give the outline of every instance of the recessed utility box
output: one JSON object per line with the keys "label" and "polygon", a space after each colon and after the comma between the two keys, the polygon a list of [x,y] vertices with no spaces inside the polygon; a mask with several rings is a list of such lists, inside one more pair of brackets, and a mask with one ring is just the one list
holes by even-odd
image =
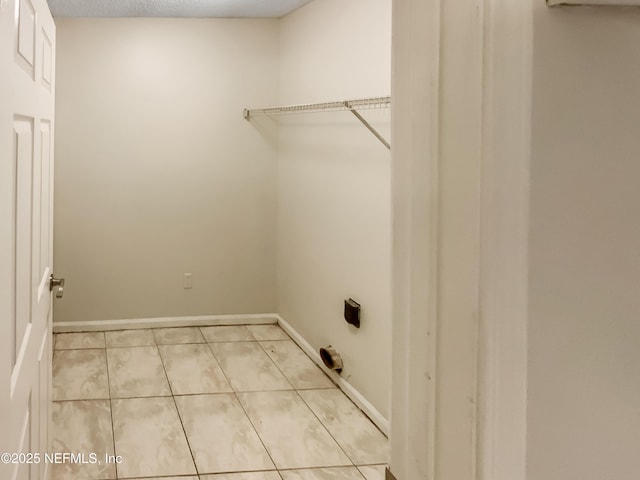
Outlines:
{"label": "recessed utility box", "polygon": [[640,6],[640,0],[547,0],[547,4],[550,6],[559,6],[563,5],[572,6]]}
{"label": "recessed utility box", "polygon": [[361,308],[360,304],[351,298],[344,301],[344,317],[346,321],[350,324],[354,325],[356,328],[360,328],[360,314]]}

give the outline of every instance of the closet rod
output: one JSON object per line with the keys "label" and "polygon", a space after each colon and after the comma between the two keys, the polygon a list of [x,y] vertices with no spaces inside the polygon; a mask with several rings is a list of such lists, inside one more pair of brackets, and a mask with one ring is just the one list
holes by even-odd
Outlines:
{"label": "closet rod", "polygon": [[391,96],[377,97],[310,104],[304,104],[258,109],[244,109],[243,115],[246,120],[250,120],[251,116],[263,114],[264,115],[276,115],[296,113],[332,111],[350,111],[368,129],[389,149],[391,148],[389,143],[357,110],[365,109],[386,108],[390,108],[391,104]]}

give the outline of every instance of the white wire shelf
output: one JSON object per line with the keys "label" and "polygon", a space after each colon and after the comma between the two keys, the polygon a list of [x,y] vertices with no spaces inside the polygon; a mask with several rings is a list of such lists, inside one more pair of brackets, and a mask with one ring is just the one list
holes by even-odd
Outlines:
{"label": "white wire shelf", "polygon": [[389,149],[391,148],[389,142],[357,111],[368,109],[382,109],[391,107],[391,96],[385,96],[383,97],[376,97],[338,101],[318,103],[293,105],[255,109],[244,109],[243,114],[244,118],[249,121],[252,116],[261,115],[278,115],[315,112],[336,111],[349,111],[355,116]]}
{"label": "white wire shelf", "polygon": [[354,108],[359,109],[389,108],[391,105],[391,97],[388,96],[384,97],[377,97],[329,102],[306,104],[284,106],[256,109],[244,109],[244,115],[245,119],[249,119],[252,115],[276,115],[298,113],[304,113],[316,111],[339,111],[350,110]]}

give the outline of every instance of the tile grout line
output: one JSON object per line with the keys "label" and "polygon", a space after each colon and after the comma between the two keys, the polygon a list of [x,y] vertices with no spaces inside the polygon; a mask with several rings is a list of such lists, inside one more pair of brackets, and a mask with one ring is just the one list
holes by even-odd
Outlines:
{"label": "tile grout line", "polygon": [[[271,453],[264,442],[259,433],[257,429],[249,415],[244,406],[240,400],[238,393],[231,383],[227,375],[215,354],[209,343],[206,344],[213,357],[218,364],[222,373],[230,387],[236,401],[240,406],[245,416],[248,420],[256,435],[268,456],[273,465],[276,469],[277,474],[282,478],[279,472],[278,466],[274,460]],[[252,336],[254,335],[250,332]]]}
{"label": "tile grout line", "polygon": [[[325,428],[329,434],[339,446],[344,453],[347,457],[352,462],[353,466],[357,468],[359,466],[356,462],[346,451],[334,436],[329,429],[319,417],[308,402],[304,398],[297,390],[295,391],[309,409]],[[366,417],[368,421],[372,423],[370,419]],[[381,465],[384,463],[374,464],[377,465]],[[350,399],[347,397],[348,401]],[[369,465],[374,465],[373,463]],[[365,466],[367,465],[362,465]]]}
{"label": "tile grout line", "polygon": [[[389,464],[365,464],[363,465],[357,465],[356,467],[361,476],[366,480],[367,480],[367,478],[363,472],[362,473],[361,467],[373,467],[382,466],[384,470],[388,465]],[[384,471],[383,474],[384,476]]]}
{"label": "tile grout line", "polygon": [[[360,475],[364,477],[355,464],[353,460],[346,452],[340,443],[336,439],[326,426],[320,419],[298,392],[298,390],[292,383],[282,370],[271,357],[268,353],[264,347],[261,342],[278,341],[293,341],[290,337],[287,339],[278,339],[272,340],[266,339],[260,340],[256,339],[256,342],[265,354],[269,360],[275,367],[280,373],[287,382],[291,385],[292,389],[282,390],[274,390],[277,391],[287,392],[294,391],[298,397],[302,400],[303,404],[310,410],[313,416],[317,419],[320,424],[328,434],[345,456],[351,463],[351,465],[347,465],[347,467],[353,467],[357,470]],[[238,400],[250,421],[264,446],[264,443],[256,428],[239,398]],[[308,467],[311,468],[329,468],[344,467],[344,465],[339,466],[337,464],[336,466],[324,467]],[[255,392],[241,392],[244,393],[260,393],[266,391],[257,391]],[[215,355],[212,349],[209,347],[213,354]],[[315,389],[304,389],[307,390],[317,390]],[[267,453],[271,456],[271,455],[267,449]],[[235,390],[234,388],[234,393],[238,393]],[[316,389],[319,390],[325,390],[323,389]],[[333,387],[329,388],[333,390]],[[265,447],[266,450],[266,444]]]}
{"label": "tile grout line", "polygon": [[[330,430],[306,401],[300,393],[300,391],[327,390],[333,390],[335,387],[325,388],[316,388],[300,389],[293,387],[296,394],[303,402],[326,431],[340,449],[345,455],[360,474],[364,477],[364,476],[357,467],[355,460],[348,454],[340,442],[338,441]],[[258,343],[272,361],[276,367],[282,374],[286,378],[285,374],[271,358],[266,350],[262,344],[259,341]],[[366,418],[370,421],[370,419]]]}
{"label": "tile grout line", "polygon": [[[308,402],[304,398],[300,393],[300,391],[327,390],[332,390],[336,387],[358,410],[363,413],[368,421],[372,423],[377,430],[380,431],[379,429],[363,411],[347,396],[340,389],[330,377],[328,378],[334,383],[334,387],[316,388],[298,388],[294,387],[296,393],[317,419],[351,462],[357,469],[357,465],[354,459],[348,454],[329,429],[319,417]],[[258,343],[265,352],[271,359],[270,355],[260,341]],[[285,377],[286,378],[284,373],[272,358],[272,361]],[[300,349],[312,362],[314,361],[308,356],[304,350]],[[299,348],[300,348],[293,339],[289,339]],[[275,340],[265,340],[266,342]],[[328,377],[324,372],[321,373]]]}
{"label": "tile grout line", "polygon": [[[368,480],[360,470],[359,467],[355,465],[349,466],[339,465],[341,466],[310,467],[296,468],[288,468],[280,470],[278,473],[283,472],[289,472],[308,471],[330,469],[355,469],[357,473],[361,478],[361,480]],[[369,464],[365,466],[370,466]]]}
{"label": "tile grout line", "polygon": [[[290,338],[291,339],[285,340],[268,340],[258,341],[258,343],[263,350],[272,362],[276,367],[292,386],[294,390],[313,390],[334,389],[339,387],[325,372],[320,369],[306,353],[296,344],[294,340]],[[275,341],[284,342],[289,341],[306,356],[316,369],[318,369],[323,376],[329,379],[333,386],[327,387],[303,387],[305,388],[295,386],[282,369],[276,363],[262,343],[273,342]]]}
{"label": "tile grout line", "polygon": [[[257,341],[257,343],[262,351],[263,351],[269,360],[275,367],[277,370],[292,388],[292,390],[296,390],[295,386],[291,380],[289,380],[288,376],[280,369],[276,363],[271,357],[264,347],[261,343],[261,341]],[[270,340],[264,340],[265,342]]]}
{"label": "tile grout line", "polygon": [[[312,390],[319,389],[340,388],[338,384],[318,366],[315,362],[305,350],[301,348],[293,338],[289,337],[288,339],[270,340],[264,340],[264,342],[284,342],[288,341],[293,343],[293,345],[297,347],[316,368],[332,383],[332,387],[324,387],[316,388],[318,387],[308,388],[296,388],[296,390]],[[262,347],[264,350],[264,346],[259,342]],[[265,352],[269,355],[266,351],[265,348]]]}
{"label": "tile grout line", "polygon": [[353,460],[346,452],[342,446],[333,435],[328,428],[316,414],[310,406],[304,400],[297,389],[293,386],[284,373],[272,359],[266,351],[263,345],[259,341],[258,343],[267,356],[285,378],[292,386],[295,393],[302,401],[305,406],[310,410],[313,415],[318,421],[345,456],[351,463],[351,466],[356,467],[359,473],[361,473],[357,468]]}
{"label": "tile grout line", "polygon": [[[111,422],[111,426],[112,440],[114,456],[118,456],[117,455],[115,440],[115,427],[113,411],[113,407],[112,398],[110,377],[109,366],[109,362],[107,353],[106,342],[106,335],[103,331],[102,334],[105,346],[105,359],[106,367],[107,381],[109,396],[109,403]],[[119,475],[117,462],[114,466],[116,476],[116,480],[118,479]]]}
{"label": "tile grout line", "polygon": [[[105,333],[101,331],[97,331],[95,332],[70,332],[52,333],[55,337],[53,344],[53,351],[76,350],[80,350],[101,349],[106,347],[85,346],[81,345],[77,347],[65,347],[61,348],[57,346],[58,342],[58,336],[63,335],[68,335],[79,334],[83,335],[87,333]],[[103,334],[103,339],[105,338]]]}
{"label": "tile grout line", "polygon": [[[247,342],[256,341],[255,338],[251,332],[247,327],[247,325],[235,325],[231,327],[244,327],[244,328],[251,338],[252,339],[228,340],[230,339],[217,341],[218,340],[208,340],[207,336],[204,333],[203,328],[216,328],[219,326],[200,326],[201,333],[205,339],[206,344],[215,343],[228,343]],[[224,327],[226,326],[221,326]]]}
{"label": "tile grout line", "polygon": [[312,414],[318,421],[345,456],[351,463],[351,466],[358,468],[357,467],[353,459],[347,453],[341,444],[334,436],[330,430],[318,416],[316,413],[300,394],[296,388],[295,391],[296,395],[301,399],[303,403],[309,410]]}
{"label": "tile grout line", "polygon": [[155,347],[157,350],[160,357],[163,369],[171,394],[171,398],[175,407],[185,439],[187,443],[194,467],[196,473],[195,475],[198,479],[200,475],[193,450],[187,434],[181,414],[177,404],[170,379],[169,379],[164,360],[164,358],[160,352],[160,346],[157,342],[154,331],[153,336],[156,343]]}

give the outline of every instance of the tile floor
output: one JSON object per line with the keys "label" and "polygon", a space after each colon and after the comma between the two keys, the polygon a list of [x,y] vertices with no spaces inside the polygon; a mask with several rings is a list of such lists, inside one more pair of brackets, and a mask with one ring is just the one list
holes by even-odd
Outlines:
{"label": "tile floor", "polygon": [[[388,461],[388,441],[370,421],[331,381],[277,325],[174,328],[63,334],[55,335],[53,367],[53,452],[95,453],[99,462],[55,464],[52,480],[162,479],[167,480],[384,480],[384,466]],[[106,455],[123,457],[120,464],[103,461]]]}

